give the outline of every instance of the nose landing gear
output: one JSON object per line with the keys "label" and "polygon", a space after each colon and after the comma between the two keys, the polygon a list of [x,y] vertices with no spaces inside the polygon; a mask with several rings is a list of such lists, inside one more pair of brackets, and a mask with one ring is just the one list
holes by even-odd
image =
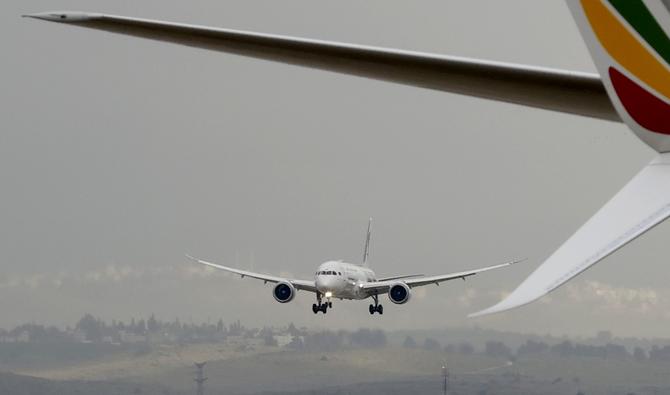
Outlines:
{"label": "nose landing gear", "polygon": [[372,297],[374,301],[374,305],[372,304],[369,305],[369,312],[372,316],[376,312],[380,314],[381,315],[383,315],[383,307],[382,305],[378,303],[378,295],[373,295]]}

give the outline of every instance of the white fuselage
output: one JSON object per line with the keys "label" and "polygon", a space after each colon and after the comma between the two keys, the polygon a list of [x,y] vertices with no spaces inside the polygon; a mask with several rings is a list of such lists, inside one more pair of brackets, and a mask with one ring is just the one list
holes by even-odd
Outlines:
{"label": "white fuselage", "polygon": [[324,298],[329,299],[333,298],[344,299],[364,299],[370,296],[370,294],[358,286],[362,283],[376,281],[375,273],[369,268],[340,261],[329,261],[320,265],[315,275],[315,280],[316,288]]}

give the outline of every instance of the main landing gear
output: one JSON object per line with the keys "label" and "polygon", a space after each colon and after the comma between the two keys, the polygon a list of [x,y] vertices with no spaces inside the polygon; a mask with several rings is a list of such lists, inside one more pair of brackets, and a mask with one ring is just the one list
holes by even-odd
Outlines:
{"label": "main landing gear", "polygon": [[374,301],[374,305],[372,304],[369,305],[369,313],[372,315],[376,312],[380,314],[381,316],[383,313],[383,307],[382,305],[378,303],[378,295],[373,295],[372,297]]}
{"label": "main landing gear", "polygon": [[324,314],[328,313],[327,312],[328,308],[332,308],[332,302],[330,301],[323,303],[322,302],[321,294],[317,294],[317,303],[319,304],[313,304],[312,306],[312,310],[314,314],[318,314],[316,313],[321,312]]}

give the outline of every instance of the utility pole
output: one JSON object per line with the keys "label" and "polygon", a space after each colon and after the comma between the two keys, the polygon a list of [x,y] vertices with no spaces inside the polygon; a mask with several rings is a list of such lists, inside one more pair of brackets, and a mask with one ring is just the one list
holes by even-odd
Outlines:
{"label": "utility pole", "polygon": [[446,368],[446,363],[442,366],[443,386],[443,395],[447,395],[448,393],[449,376],[447,366]]}
{"label": "utility pole", "polygon": [[196,371],[196,377],[194,380],[197,384],[197,395],[204,395],[204,383],[207,379],[204,375],[204,367],[206,364],[206,362],[203,362],[199,363],[195,363]]}

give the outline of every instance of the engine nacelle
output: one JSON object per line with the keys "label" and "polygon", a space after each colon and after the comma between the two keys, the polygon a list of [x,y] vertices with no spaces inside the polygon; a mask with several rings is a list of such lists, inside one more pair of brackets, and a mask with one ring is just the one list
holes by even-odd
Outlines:
{"label": "engine nacelle", "polygon": [[273,296],[277,302],[282,303],[287,303],[293,300],[295,296],[296,292],[295,288],[291,283],[287,282],[279,282],[273,289]]}
{"label": "engine nacelle", "polygon": [[399,282],[392,285],[389,289],[388,296],[391,301],[395,304],[403,304],[410,300],[411,292],[410,288],[407,284]]}

